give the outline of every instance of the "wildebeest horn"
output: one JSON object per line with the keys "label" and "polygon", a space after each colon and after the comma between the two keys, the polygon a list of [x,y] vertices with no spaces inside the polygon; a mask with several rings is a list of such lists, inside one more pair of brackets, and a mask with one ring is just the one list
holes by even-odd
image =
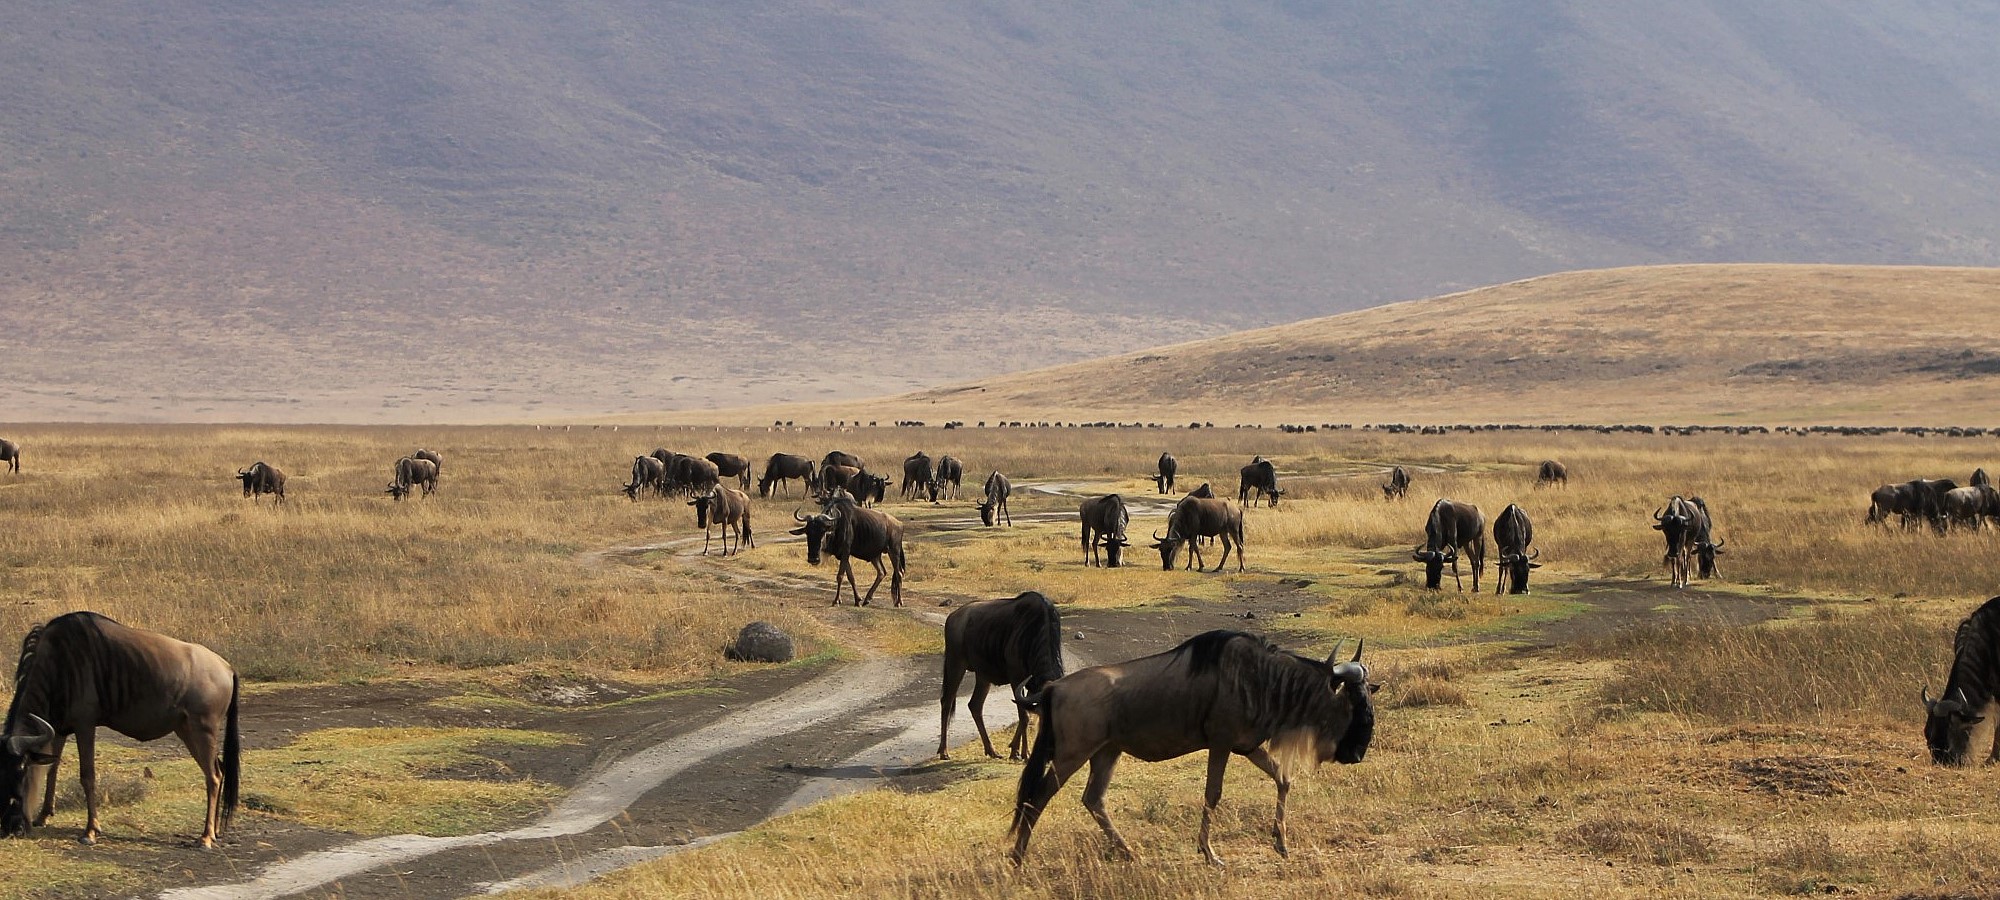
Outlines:
{"label": "wildebeest horn", "polygon": [[1538,558],[1539,554],[1539,548],[1532,548],[1531,555],[1527,558],[1531,560]]}
{"label": "wildebeest horn", "polygon": [[1963,687],[1954,690],[1954,699],[1959,703],[1969,709],[1971,705],[1964,692]]}
{"label": "wildebeest horn", "polygon": [[1927,711],[1932,710],[1936,702],[1929,697],[1928,692],[1928,686],[1926,683],[1920,690],[1920,695],[1923,704]]}
{"label": "wildebeest horn", "polygon": [[55,729],[45,720],[31,712],[27,717],[31,726],[36,730],[32,733],[23,735],[8,735],[7,742],[9,751],[17,756],[25,755],[30,749],[47,743],[56,737]]}
{"label": "wildebeest horn", "polygon": [[810,520],[806,517],[800,515],[799,511],[796,507],[793,516],[796,521],[803,523]]}
{"label": "wildebeest horn", "polygon": [[1358,640],[1356,649],[1353,656],[1350,661],[1359,663],[1363,649],[1365,645],[1365,638]]}
{"label": "wildebeest horn", "polygon": [[1726,540],[1718,540],[1712,545],[1712,549],[1719,554],[1723,552],[1722,547],[1726,544]]}
{"label": "wildebeest horn", "polygon": [[1340,653],[1345,641],[1344,637],[1337,640],[1326,661],[1329,666],[1333,665]]}
{"label": "wildebeest horn", "polygon": [[1652,517],[1657,521],[1663,521],[1664,519],[1663,512],[1664,508],[1656,509],[1656,511]]}
{"label": "wildebeest horn", "polygon": [[1157,542],[1161,542],[1166,539],[1160,534],[1159,530],[1156,529],[1153,539]]}

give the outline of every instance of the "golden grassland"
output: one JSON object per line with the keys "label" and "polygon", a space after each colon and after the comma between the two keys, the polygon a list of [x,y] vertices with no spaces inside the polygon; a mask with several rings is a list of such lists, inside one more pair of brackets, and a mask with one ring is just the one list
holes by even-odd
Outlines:
{"label": "golden grassland", "polygon": [[[1286,639],[1322,648],[1336,636],[1368,636],[1385,705],[1375,747],[1364,765],[1323,770],[1292,795],[1293,857],[1276,859],[1265,840],[1271,790],[1249,766],[1233,766],[1218,842],[1233,867],[1211,871],[1191,848],[1200,795],[1200,760],[1121,766],[1110,807],[1143,861],[1110,862],[1071,785],[1045,819],[1028,866],[1014,872],[1001,855],[1014,766],[955,763],[973,776],[928,794],[869,793],[812,808],[720,845],[620,874],[583,895],[1249,896],[1345,890],[1384,896],[1754,895],[1812,889],[1909,890],[1980,883],[2000,818],[1978,801],[1996,787],[1992,770],[1938,771],[1922,756],[1916,686],[1943,675],[1952,623],[1994,590],[1996,535],[1904,533],[1861,523],[1869,488],[1919,475],[1962,478],[2000,448],[1992,439],[1602,436],[1519,432],[1440,436],[1217,430],[621,429],[30,426],[5,431],[27,447],[25,472],[0,476],[0,507],[17,526],[0,536],[0,635],[81,607],[214,646],[251,678],[250,703],[267,682],[432,678],[478,698],[515,696],[528,678],[574,672],[666,689],[744,667],[721,659],[720,647],[744,621],[768,618],[803,639],[802,654],[936,652],[937,629],[893,610],[830,609],[831,566],[808,567],[798,544],[778,542],[799,496],[755,504],[757,549],[696,565],[662,547],[695,532],[684,504],[618,495],[632,456],[657,446],[742,453],[856,451],[887,472],[917,448],[966,460],[968,494],[992,468],[1015,478],[1014,529],[965,528],[972,504],[886,504],[912,525],[910,604],[1039,589],[1066,606],[1113,610],[1224,600],[1245,590],[1302,582],[1319,603],[1284,623]],[[284,754],[382,756],[413,780],[446,771],[496,735],[363,730],[310,734],[291,747],[251,754],[245,814],[354,829],[452,833],[529,815],[550,788],[525,782],[511,801],[431,778],[438,813],[390,822],[358,817],[376,770],[287,780]],[[1289,492],[1282,507],[1247,512],[1248,572],[1163,572],[1142,540],[1124,570],[1081,567],[1072,497],[1037,492],[1023,482],[1129,494],[1137,540],[1159,525],[1147,473],[1162,448],[1180,456],[1185,488],[1206,480],[1233,497],[1236,469],[1255,452],[1276,460]],[[1706,496],[1728,545],[1716,591],[1795,606],[1796,618],[1756,628],[1645,621],[1546,654],[1512,653],[1505,633],[1582,612],[1595,591],[1651,591],[1671,607],[1648,514],[1674,492]],[[1420,591],[1408,552],[1436,495],[1530,510],[1545,564],[1527,598],[1480,596]],[[200,791],[177,746],[160,745],[107,758],[107,780],[148,764],[158,776],[111,831],[192,822]],[[107,887],[133,879],[40,839],[0,843],[0,861]],[[422,444],[446,455],[440,493],[398,504],[381,494],[392,460]],[[258,458],[291,472],[288,503],[244,500],[231,474]],[[1376,486],[1391,463],[1412,467],[1411,501],[1385,502]],[[1532,467],[1545,457],[1570,465],[1568,489],[1534,490]],[[797,589],[744,588],[730,573],[796,580]]]}

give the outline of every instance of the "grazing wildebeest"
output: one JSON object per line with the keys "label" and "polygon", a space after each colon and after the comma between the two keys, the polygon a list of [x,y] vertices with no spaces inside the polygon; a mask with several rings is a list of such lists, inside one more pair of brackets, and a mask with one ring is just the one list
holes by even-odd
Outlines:
{"label": "grazing wildebeest", "polygon": [[6,439],[0,439],[0,462],[6,462],[10,473],[19,473],[20,467],[21,449],[19,443]]}
{"label": "grazing wildebeest", "polygon": [[[2000,596],[1984,603],[1958,626],[1954,640],[1954,660],[1942,698],[1931,700],[1926,685],[1921,695],[1927,714],[1925,737],[1935,764],[1956,766],[1965,764],[1974,727],[1996,712],[1996,697],[2000,697]],[[2000,729],[1996,729],[1993,743],[1986,762],[2000,761]]]}
{"label": "grazing wildebeest", "polygon": [[1155,531],[1153,547],[1161,553],[1163,571],[1171,571],[1182,543],[1188,546],[1188,566],[1199,569],[1205,565],[1194,539],[1202,537],[1221,537],[1223,552],[1214,571],[1221,572],[1233,548],[1237,557],[1240,571],[1244,570],[1243,547],[1243,510],[1223,500],[1211,497],[1203,498],[1190,494],[1178,502],[1170,513],[1165,536]]}
{"label": "grazing wildebeest", "polygon": [[906,501],[920,495],[927,495],[934,503],[937,499],[936,494],[935,477],[932,461],[925,452],[919,451],[903,460],[903,476],[899,488],[902,499]]}
{"label": "grazing wildebeest", "polygon": [[814,462],[805,457],[783,453],[774,453],[767,462],[763,475],[758,484],[759,497],[769,497],[774,484],[783,488],[788,496],[790,479],[801,479],[809,488],[815,480],[816,468]]}
{"label": "grazing wildebeest", "polygon": [[1126,530],[1129,521],[1129,511],[1118,493],[1105,496],[1086,500],[1080,505],[1081,533],[1082,548],[1087,566],[1092,564],[1098,555],[1097,547],[1102,543],[1105,567],[1119,567],[1122,563],[1122,550],[1128,545]]}
{"label": "grazing wildebeest", "polygon": [[1493,530],[1497,557],[1496,595],[1511,584],[1511,593],[1527,595],[1530,570],[1540,565],[1531,561],[1539,555],[1538,549],[1530,555],[1533,533],[1532,524],[1523,510],[1515,504],[1509,504],[1495,521]]}
{"label": "grazing wildebeest", "polygon": [[642,489],[650,487],[660,491],[660,485],[665,476],[665,464],[659,459],[653,456],[636,456],[633,463],[631,481],[620,488],[630,498],[636,501],[637,493]]}
{"label": "grazing wildebeest", "polygon": [[428,496],[435,492],[438,470],[436,463],[430,460],[404,456],[396,462],[393,473],[393,480],[388,484],[386,492],[399,502],[411,493],[413,488],[421,486],[423,495]]}
{"label": "grazing wildebeest", "polygon": [[1467,553],[1473,576],[1473,591],[1477,593],[1486,548],[1485,519],[1482,512],[1473,504],[1444,499],[1435,502],[1426,522],[1426,542],[1413,552],[1413,560],[1426,563],[1426,589],[1441,589],[1442,565],[1449,561],[1459,591],[1464,589],[1458,565],[1459,554],[1463,550]]}
{"label": "grazing wildebeest", "polygon": [[258,461],[246,469],[240,469],[237,475],[243,486],[243,495],[247,498],[258,498],[267,493],[275,495],[275,502],[283,503],[285,496],[286,475],[280,470],[262,461]]}
{"label": "grazing wildebeest", "polygon": [[1116,763],[1125,753],[1146,761],[1159,761],[1208,750],[1207,782],[1199,846],[1210,863],[1221,863],[1209,843],[1210,819],[1221,795],[1229,755],[1242,755],[1276,782],[1277,800],[1272,834],[1277,852],[1286,854],[1285,806],[1292,775],[1328,760],[1350,765],[1364,760],[1374,729],[1373,691],[1359,646],[1351,660],[1338,663],[1339,645],[1324,662],[1282,650],[1261,637],[1239,632],[1213,631],[1195,636],[1170,651],[1114,665],[1086,668],[1054,682],[1030,700],[1042,715],[1042,725],[1019,782],[1012,832],[1017,840],[1011,859],[1020,864],[1040,814],[1066,781],[1088,761],[1091,772],[1081,800],[1121,856],[1133,855],[1109,820],[1102,802]]}
{"label": "grazing wildebeest", "polygon": [[706,493],[720,485],[719,468],[711,460],[676,453],[667,467],[664,483],[668,491],[678,490],[690,496]]}
{"label": "grazing wildebeest", "polygon": [[423,448],[418,448],[411,454],[412,458],[427,460],[434,464],[438,469],[441,475],[442,465],[441,453]]}
{"label": "grazing wildebeest", "polygon": [[1706,519],[1702,510],[1676,494],[1661,511],[1657,509],[1653,517],[1656,522],[1654,529],[1662,531],[1666,544],[1666,551],[1662,561],[1669,567],[1671,585],[1683,589],[1689,581],[1689,564],[1697,519]]}
{"label": "grazing wildebeest", "polygon": [[859,502],[866,506],[873,506],[884,501],[886,494],[886,488],[891,479],[887,476],[883,476],[863,471],[850,479],[849,488]]}
{"label": "grazing wildebeest", "polygon": [[1239,504],[1248,505],[1256,505],[1261,499],[1268,497],[1271,507],[1276,506],[1283,491],[1277,488],[1277,475],[1273,463],[1257,455],[1251,463],[1241,468],[1239,486]]}
{"label": "grazing wildebeest", "polygon": [[1688,499],[1698,513],[1691,523],[1690,543],[1696,559],[1698,577],[1705,579],[1716,577],[1716,557],[1724,552],[1721,548],[1727,543],[1713,538],[1714,519],[1702,497],[1696,496]]}
{"label": "grazing wildebeest", "polygon": [[1975,469],[1970,478],[1969,483],[1972,486],[1986,486],[1990,484],[1990,480],[1983,467]]}
{"label": "grazing wildebeest", "polygon": [[1404,468],[1399,465],[1392,468],[1389,483],[1381,486],[1386,499],[1398,499],[1406,497],[1410,479]]}
{"label": "grazing wildebeest", "polygon": [[1544,460],[1539,464],[1535,486],[1538,488],[1546,486],[1558,485],[1566,488],[1568,475],[1566,464],[1553,460]]}
{"label": "grazing wildebeest", "polygon": [[863,471],[856,467],[836,464],[831,466],[822,466],[819,472],[819,483],[817,490],[823,497],[839,490],[852,490],[858,487],[857,483]]}
{"label": "grazing wildebeest", "polygon": [[944,626],[945,643],[941,703],[942,709],[938,758],[948,759],[948,732],[962,678],[969,669],[975,677],[969,708],[987,756],[998,758],[983,720],[983,705],[991,684],[1010,685],[1017,708],[1018,726],[1010,745],[1009,759],[1023,758],[1028,748],[1028,697],[1063,675],[1060,616],[1055,606],[1038,592],[1029,591],[1012,598],[979,601],[957,609],[948,616]]}
{"label": "grazing wildebeest", "polygon": [[1914,494],[1909,484],[1883,484],[1872,492],[1869,511],[1864,521],[1869,524],[1880,523],[1886,527],[1888,517],[1893,514],[1898,516],[1903,527],[1907,528],[1914,513]]}
{"label": "grazing wildebeest", "polygon": [[1947,527],[1944,511],[1944,496],[1959,486],[1950,479],[1916,479],[1906,483],[1910,498],[1910,515],[1930,523],[1933,529],[1942,534]]}
{"label": "grazing wildebeest", "polygon": [[1989,484],[1956,488],[1944,494],[1942,507],[1947,520],[1952,526],[1970,524],[1976,532],[1981,529],[1986,519],[2000,516],[2000,490]]}
{"label": "grazing wildebeest", "polygon": [[948,455],[938,458],[935,475],[935,483],[938,489],[933,501],[941,499],[959,499],[964,468],[962,461]]}
{"label": "grazing wildebeest", "polygon": [[1175,490],[1175,479],[1177,471],[1177,460],[1170,452],[1163,452],[1157,462],[1158,472],[1153,478],[1156,484],[1156,493],[1169,494]]}
{"label": "grazing wildebeest", "polygon": [[829,466],[838,465],[848,466],[857,469],[865,468],[865,464],[861,457],[841,451],[829,451],[821,460],[820,467],[823,469]]}
{"label": "grazing wildebeest", "polygon": [[736,478],[740,489],[747,492],[751,485],[751,465],[747,459],[739,455],[720,452],[712,452],[705,455],[705,459],[716,465],[719,478]]}
{"label": "grazing wildebeest", "polygon": [[992,526],[1003,516],[1007,525],[1011,526],[1011,515],[1008,511],[1008,499],[1011,493],[1011,482],[1003,475],[995,469],[989,476],[985,483],[984,492],[985,499],[978,505],[983,525]]}
{"label": "grazing wildebeest", "polygon": [[[203,772],[208,793],[200,846],[210,847],[230,823],[237,803],[241,754],[238,724],[239,680],[229,664],[207,648],[149,631],[128,627],[92,612],[73,612],[31,629],[23,643],[15,675],[15,694],[6,717],[0,747],[0,831],[11,837],[45,824],[54,809],[57,775],[65,741],[74,735],[87,814],[81,842],[92,845],[99,835],[95,748],[96,728],[107,727],[140,742],[177,734]],[[30,768],[45,766],[43,805],[31,823],[27,814],[31,788]]]}
{"label": "grazing wildebeest", "polygon": [[688,502],[697,509],[697,526],[704,529],[704,556],[708,553],[710,529],[717,526],[722,529],[722,556],[730,555],[729,538],[732,530],[736,533],[737,553],[741,552],[745,545],[754,547],[750,518],[750,506],[747,495],[739,490],[716,487]]}
{"label": "grazing wildebeest", "polygon": [[[893,569],[891,588],[894,606],[901,607],[901,586],[906,565],[903,524],[892,516],[879,510],[861,508],[847,492],[837,490],[827,499],[821,513],[808,518],[794,513],[801,526],[790,533],[806,537],[809,564],[817,566],[825,553],[838,560],[834,601],[838,604],[840,587],[844,579],[854,594],[856,606],[869,604],[886,573],[884,557]],[[865,598],[859,594],[850,561],[855,556],[873,563],[877,574]]]}

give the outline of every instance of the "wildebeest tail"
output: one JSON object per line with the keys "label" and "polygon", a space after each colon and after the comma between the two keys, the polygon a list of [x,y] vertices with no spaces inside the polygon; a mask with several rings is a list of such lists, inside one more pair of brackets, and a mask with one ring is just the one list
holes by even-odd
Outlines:
{"label": "wildebeest tail", "polygon": [[226,717],[226,723],[221,762],[223,784],[220,808],[220,830],[225,830],[229,827],[239,800],[241,749],[239,719],[240,677],[232,677],[232,694]]}
{"label": "wildebeest tail", "polygon": [[1041,725],[1023,769],[1017,792],[1015,813],[1008,832],[1009,836],[1017,835],[1024,826],[1031,827],[1039,816],[1040,808],[1053,792],[1044,789],[1053,776],[1052,765],[1055,741],[1055,722],[1048,693],[1043,691],[1036,699],[1041,707]]}

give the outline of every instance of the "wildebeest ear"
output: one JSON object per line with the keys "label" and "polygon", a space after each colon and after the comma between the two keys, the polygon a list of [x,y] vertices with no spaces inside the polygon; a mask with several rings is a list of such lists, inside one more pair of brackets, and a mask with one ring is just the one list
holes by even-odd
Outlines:
{"label": "wildebeest ear", "polygon": [[1371,695],[1378,693],[1382,686],[1380,683],[1370,683],[1368,686],[1368,690]]}

